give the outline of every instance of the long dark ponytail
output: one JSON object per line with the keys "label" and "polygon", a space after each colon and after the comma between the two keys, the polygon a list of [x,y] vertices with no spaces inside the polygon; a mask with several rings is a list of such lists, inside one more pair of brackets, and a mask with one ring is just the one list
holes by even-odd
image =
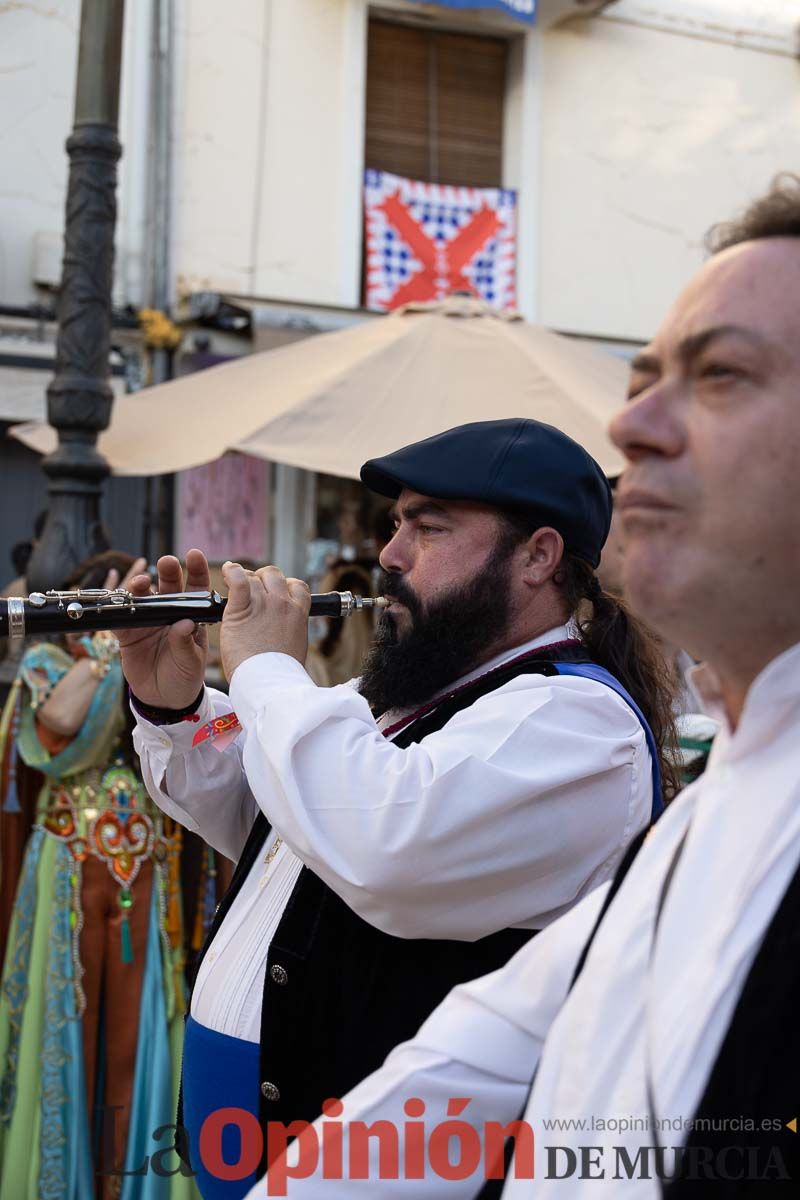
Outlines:
{"label": "long dark ponytail", "polygon": [[[563,593],[566,612],[577,624],[582,639],[592,660],[609,671],[626,689],[641,710],[653,734],[658,752],[662,779],[663,798],[667,802],[679,789],[679,780],[674,761],[677,743],[673,706],[677,683],[673,669],[665,657],[658,638],[644,622],[632,613],[623,600],[603,590],[600,581],[588,562],[566,553],[552,580]],[[519,513],[503,512],[510,536],[516,542],[529,538],[536,528],[527,516]]]}
{"label": "long dark ponytail", "polygon": [[676,689],[675,671],[667,661],[656,636],[644,622],[633,614],[622,600],[603,589],[597,576],[586,562],[567,554],[553,580],[562,589],[568,610],[577,624],[582,638],[593,661],[604,667],[624,686],[641,710],[653,733],[659,755],[665,801],[669,800],[679,788],[674,758],[677,741],[673,705]]}

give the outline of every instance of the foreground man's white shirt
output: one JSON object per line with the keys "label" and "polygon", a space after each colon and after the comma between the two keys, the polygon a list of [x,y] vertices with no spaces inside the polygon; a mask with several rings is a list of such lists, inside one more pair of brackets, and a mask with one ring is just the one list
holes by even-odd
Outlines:
{"label": "foreground man's white shirt", "polygon": [[[378,928],[399,937],[473,940],[506,927],[543,928],[614,872],[630,839],[649,821],[652,793],[650,760],[642,727],[628,705],[606,686],[584,678],[521,675],[452,718],[444,730],[401,752],[379,733],[365,700],[351,687],[319,688],[292,657],[267,653],[245,661],[233,675],[230,698],[209,689],[197,716],[202,723],[234,707],[245,733],[221,754],[209,743],[191,749],[197,722],[156,727],[140,719],[134,738],[148,791],[161,808],[230,858],[238,858],[260,805],[285,844],[270,867],[270,883],[260,888],[264,854],[257,861],[202,963],[192,999],[192,1016],[211,1029],[253,1041],[259,1041],[263,978],[269,946],[303,861],[359,915]],[[464,682],[531,649],[567,639],[572,630],[562,625],[484,664],[459,682]]]}
{"label": "foreground man's white shirt", "polygon": [[[400,1163],[403,1159],[404,1102],[412,1096],[424,1100],[427,1132],[445,1120],[450,1098],[471,1098],[463,1116],[481,1131],[485,1121],[510,1122],[520,1114],[534,1069],[539,1068],[525,1114],[536,1139],[536,1178],[506,1182],[504,1200],[561,1195],[572,1200],[626,1197],[654,1200],[661,1194],[657,1179],[628,1178],[618,1163],[616,1147],[625,1147],[631,1160],[655,1139],[646,1129],[620,1130],[618,1122],[647,1120],[646,1077],[651,1083],[661,1145],[682,1146],[694,1114],[757,949],[800,860],[800,644],[774,660],[752,685],[737,732],[723,728],[714,745],[705,776],[680,796],[650,835],[602,924],[579,981],[565,1001],[578,957],[592,928],[607,888],[599,889],[520,951],[505,969],[454,990],[410,1042],[394,1050],[383,1067],[347,1096],[342,1121],[388,1119],[400,1132]],[[369,1181],[322,1179],[322,1160],[311,1178],[287,1180],[291,1200],[412,1197],[434,1200],[473,1197],[484,1180],[446,1182],[428,1168],[425,1180],[379,1180],[376,1160]],[[594,1147],[592,1177],[548,1178],[548,1147],[569,1147],[581,1162],[581,1147]],[[655,946],[652,942],[656,906],[667,870],[686,829],[688,835],[664,905]],[[567,1154],[555,1151],[556,1170],[564,1175]],[[249,1194],[248,1200],[267,1194],[263,1179]],[[764,1113],[764,1117],[789,1119],[793,1114]]]}

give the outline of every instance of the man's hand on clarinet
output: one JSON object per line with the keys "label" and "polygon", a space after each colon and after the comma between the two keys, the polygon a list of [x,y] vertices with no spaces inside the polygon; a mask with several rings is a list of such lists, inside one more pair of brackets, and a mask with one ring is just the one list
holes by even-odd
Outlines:
{"label": "man's hand on clarinet", "polygon": [[297,579],[287,579],[276,566],[266,566],[255,572],[246,571],[240,564],[228,562],[222,568],[228,591],[228,599],[222,623],[220,643],[223,669],[229,681],[238,666],[252,656],[267,652],[278,652],[288,654],[304,665],[308,647],[308,619],[310,607],[310,594],[307,584]]}
{"label": "man's hand on clarinet", "polygon": [[[187,708],[193,702],[203,686],[207,655],[208,639],[206,627],[182,620],[172,625],[147,629],[117,630],[123,671],[133,694],[147,706],[177,709]],[[210,587],[209,569],[205,554],[193,548],[186,555],[186,578],[178,558],[166,555],[158,560],[158,594],[186,591],[207,591]],[[132,594],[140,596],[150,594],[152,589],[149,575],[139,575],[130,580],[128,587]]]}

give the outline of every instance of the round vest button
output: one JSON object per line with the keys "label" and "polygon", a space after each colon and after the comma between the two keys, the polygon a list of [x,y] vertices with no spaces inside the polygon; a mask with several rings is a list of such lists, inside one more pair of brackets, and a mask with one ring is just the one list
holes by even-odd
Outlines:
{"label": "round vest button", "polygon": [[274,964],[270,970],[271,979],[278,985],[283,986],[287,984],[288,980],[288,973],[280,964]]}
{"label": "round vest button", "polygon": [[260,1089],[263,1096],[270,1101],[276,1101],[280,1099],[280,1092],[277,1086],[273,1083],[269,1081],[263,1081]]}

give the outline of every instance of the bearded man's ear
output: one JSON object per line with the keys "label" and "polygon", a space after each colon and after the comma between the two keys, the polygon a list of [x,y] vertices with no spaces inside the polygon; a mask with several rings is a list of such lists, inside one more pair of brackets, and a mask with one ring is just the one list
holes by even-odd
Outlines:
{"label": "bearded man's ear", "polygon": [[564,553],[564,542],[561,534],[551,527],[543,527],[536,530],[523,545],[524,555],[522,562],[523,580],[535,586],[541,586],[553,578],[562,560]]}

